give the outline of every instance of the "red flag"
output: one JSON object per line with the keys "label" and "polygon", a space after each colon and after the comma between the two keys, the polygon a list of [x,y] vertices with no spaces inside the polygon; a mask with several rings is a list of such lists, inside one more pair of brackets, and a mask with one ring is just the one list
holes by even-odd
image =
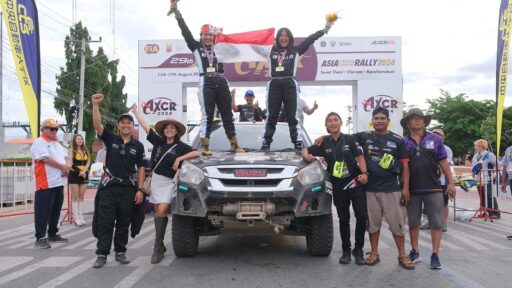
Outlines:
{"label": "red flag", "polygon": [[274,28],[267,29],[233,34],[217,34],[216,37],[214,48],[216,56],[220,62],[229,63],[259,61],[266,61],[274,42]]}

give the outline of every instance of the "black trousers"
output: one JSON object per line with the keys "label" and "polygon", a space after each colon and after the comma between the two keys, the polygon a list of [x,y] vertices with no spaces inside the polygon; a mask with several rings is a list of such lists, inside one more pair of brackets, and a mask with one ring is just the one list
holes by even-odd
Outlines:
{"label": "black trousers", "polygon": [[64,195],[63,193],[64,187],[62,186],[35,191],[34,210],[35,237],[38,239],[45,237],[48,231],[48,236],[52,237],[56,235],[58,231],[58,223],[63,203]]}
{"label": "black trousers", "polygon": [[[481,207],[489,208],[498,210],[498,205],[496,197],[493,196],[492,191],[492,187],[493,183],[490,182],[478,187],[480,197],[480,201]],[[488,210],[489,217],[490,216],[495,216],[500,217],[500,212],[498,211]]]}
{"label": "black trousers", "polygon": [[364,238],[366,229],[367,215],[366,197],[364,189],[361,185],[354,188],[346,190],[343,190],[339,187],[334,187],[333,199],[339,219],[340,234],[342,242],[342,250],[347,251],[351,250],[350,229],[350,211],[349,209],[351,204],[356,219],[355,238],[355,242],[354,249],[362,249],[364,246]]}
{"label": "black trousers", "polygon": [[209,138],[212,131],[215,108],[216,106],[220,114],[225,132],[228,138],[236,136],[235,127],[233,123],[233,114],[231,108],[231,101],[232,101],[227,80],[223,77],[213,77],[203,76],[202,84],[199,91],[200,91],[199,99],[203,115],[202,116],[200,131],[200,136]]}
{"label": "black trousers", "polygon": [[301,136],[298,130],[298,121],[296,117],[297,103],[297,85],[295,79],[274,79],[270,81],[267,102],[268,117],[265,129],[264,142],[269,145],[272,143],[281,106],[284,105],[286,116],[288,123],[291,141],[294,144],[301,140],[302,142]]}
{"label": "black trousers", "polygon": [[136,192],[135,187],[129,186],[117,186],[111,185],[99,190],[96,195],[98,213],[97,222],[97,247],[96,254],[101,255],[109,255],[112,242],[112,238],[114,238],[114,252],[126,252],[126,247],[129,235],[129,228],[133,211],[135,194]]}

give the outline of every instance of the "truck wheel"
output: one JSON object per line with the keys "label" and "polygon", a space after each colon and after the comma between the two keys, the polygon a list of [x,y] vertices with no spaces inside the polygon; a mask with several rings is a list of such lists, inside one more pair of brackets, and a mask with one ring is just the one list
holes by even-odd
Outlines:
{"label": "truck wheel", "polygon": [[329,256],[332,250],[333,242],[333,225],[332,214],[327,214],[325,215],[310,217],[310,226],[309,233],[306,234],[307,249],[308,253],[312,256]]}
{"label": "truck wheel", "polygon": [[196,255],[198,250],[199,235],[195,225],[196,221],[195,217],[184,216],[180,215],[172,215],[172,242],[174,254],[178,257],[192,257]]}

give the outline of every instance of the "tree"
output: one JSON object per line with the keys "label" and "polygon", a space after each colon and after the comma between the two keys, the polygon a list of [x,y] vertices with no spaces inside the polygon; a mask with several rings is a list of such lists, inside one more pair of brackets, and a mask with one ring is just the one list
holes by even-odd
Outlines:
{"label": "tree", "polygon": [[437,121],[444,131],[446,136],[445,143],[452,148],[454,155],[462,156],[467,152],[473,150],[473,142],[477,139],[482,137],[481,129],[482,124],[488,116],[495,113],[495,105],[494,101],[486,100],[482,101],[468,100],[464,92],[453,97],[448,91],[440,89],[441,97],[427,100],[429,106],[428,113],[431,114],[433,119]]}
{"label": "tree", "polygon": [[[488,116],[482,123],[480,128],[480,132],[484,139],[487,139],[491,144],[490,150],[496,150],[496,114],[492,113],[494,114]],[[512,107],[508,107],[503,110],[503,118],[501,135],[502,135],[500,143],[500,149],[499,153],[494,153],[497,155],[502,155],[509,144],[510,140],[504,135],[504,131],[510,130],[512,127]]]}
{"label": "tree", "polygon": [[[93,94],[100,92],[105,95],[105,99],[101,107],[101,111],[104,125],[107,129],[111,130],[115,128],[117,121],[117,116],[127,112],[128,108],[126,106],[127,94],[123,92],[126,81],[124,75],[118,80],[118,60],[110,61],[104,52],[103,48],[100,47],[95,55],[86,42],[85,57],[84,113],[83,122],[83,128],[86,133],[86,142],[89,146],[95,137],[95,133],[92,123],[90,100]],[[81,21],[74,26],[70,28],[70,34],[66,37],[64,42],[66,62],[64,67],[60,67],[60,74],[56,75],[57,83],[57,97],[54,98],[54,107],[60,115],[64,115],[69,132],[76,132],[78,125],[79,90],[80,80],[81,38],[90,39],[87,28],[82,26]]]}

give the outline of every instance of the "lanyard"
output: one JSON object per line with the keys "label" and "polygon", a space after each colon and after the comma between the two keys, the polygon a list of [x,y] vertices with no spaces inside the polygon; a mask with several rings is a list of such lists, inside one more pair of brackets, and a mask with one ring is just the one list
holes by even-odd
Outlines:
{"label": "lanyard", "polygon": [[[337,160],[336,152],[335,151],[338,146],[338,143],[337,143],[333,146],[331,142],[331,147],[334,157],[334,162],[338,161]],[[344,162],[344,156],[345,142],[346,138],[344,136],[342,143],[342,157],[341,161]],[[343,137],[343,135],[340,135],[340,137]]]}
{"label": "lanyard", "polygon": [[281,66],[282,66],[283,60],[285,59],[287,52],[287,50],[282,51],[280,54],[279,52],[277,56],[278,58],[278,65]]}
{"label": "lanyard", "polygon": [[212,67],[214,60],[214,55],[212,54],[214,54],[212,50],[208,50],[204,44],[202,44],[203,47],[206,55],[207,57],[208,63],[210,67]]}

